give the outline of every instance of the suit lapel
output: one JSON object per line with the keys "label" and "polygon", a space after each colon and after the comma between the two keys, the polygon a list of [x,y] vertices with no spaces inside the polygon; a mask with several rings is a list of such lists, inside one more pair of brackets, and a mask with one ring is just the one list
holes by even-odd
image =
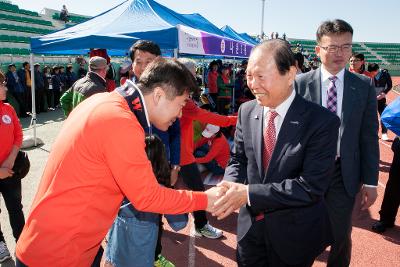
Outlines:
{"label": "suit lapel", "polygon": [[263,183],[267,182],[267,177],[270,177],[272,173],[283,156],[287,149],[291,143],[290,141],[296,139],[299,135],[304,125],[304,119],[302,115],[305,111],[304,100],[297,94],[289,109],[282,124],[276,143],[270,162],[268,169],[264,176]]}
{"label": "suit lapel", "polygon": [[319,67],[317,70],[315,70],[310,81],[308,85],[310,97],[312,99],[308,99],[312,102],[316,103],[320,105],[322,104],[321,91],[321,72]]}
{"label": "suit lapel", "polygon": [[346,69],[345,71],[344,78],[343,95],[342,104],[342,108],[341,121],[342,119],[341,127],[341,131],[343,134],[343,131],[348,122],[348,121],[351,116],[352,109],[354,104],[353,102],[355,98],[356,88],[357,85],[353,83],[353,80],[350,74]]}
{"label": "suit lapel", "polygon": [[263,177],[263,164],[262,160],[263,138],[263,107],[258,104],[257,103],[252,113],[250,118],[251,122],[251,129],[255,129],[254,130],[253,136],[254,134],[253,143],[253,147],[256,159],[257,165],[259,168],[259,177]]}

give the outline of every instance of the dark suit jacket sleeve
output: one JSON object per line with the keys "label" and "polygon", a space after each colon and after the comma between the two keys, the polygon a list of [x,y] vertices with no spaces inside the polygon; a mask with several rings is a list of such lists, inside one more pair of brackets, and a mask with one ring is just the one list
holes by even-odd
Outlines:
{"label": "dark suit jacket sleeve", "polygon": [[180,158],[181,138],[181,133],[180,122],[181,121],[177,120],[171,125],[168,130],[169,136],[170,157],[170,164],[173,165],[179,165],[180,163]]}
{"label": "dark suit jacket sleeve", "polygon": [[[335,116],[327,116],[322,123],[320,119],[319,125],[306,143],[301,144],[305,146],[303,154],[295,159],[290,159],[291,156],[285,157],[280,160],[285,160],[289,168],[299,165],[298,174],[294,177],[282,177],[278,183],[255,184],[249,184],[249,198],[252,211],[256,212],[281,209],[305,206],[312,204],[321,200],[329,186],[333,169],[336,154],[337,146],[338,131],[340,124],[339,118]],[[298,160],[303,161],[299,164]]]}
{"label": "dark suit jacket sleeve", "polygon": [[243,140],[242,127],[243,116],[242,105],[239,109],[234,141],[234,145],[231,153],[231,157],[228,163],[228,167],[225,171],[224,180],[240,183],[247,183],[247,158],[244,151],[244,144]]}
{"label": "dark suit jacket sleeve", "polygon": [[362,184],[377,185],[378,180],[379,164],[379,156],[378,129],[377,106],[376,94],[373,86],[369,86],[369,91],[367,104],[365,109],[362,121],[360,136],[360,151],[361,173]]}

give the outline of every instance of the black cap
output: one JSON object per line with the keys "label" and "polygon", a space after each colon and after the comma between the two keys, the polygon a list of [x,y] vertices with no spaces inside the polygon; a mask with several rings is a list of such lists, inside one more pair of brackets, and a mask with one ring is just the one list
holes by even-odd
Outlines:
{"label": "black cap", "polygon": [[11,64],[9,64],[8,67],[9,68],[13,66],[15,67],[17,66],[13,63]]}

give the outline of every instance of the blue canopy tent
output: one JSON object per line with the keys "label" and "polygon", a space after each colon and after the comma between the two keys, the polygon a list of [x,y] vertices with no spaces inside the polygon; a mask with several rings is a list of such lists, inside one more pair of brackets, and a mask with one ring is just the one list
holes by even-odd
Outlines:
{"label": "blue canopy tent", "polygon": [[[87,21],[53,33],[38,37],[31,38],[31,63],[33,67],[33,54],[49,54],[53,55],[60,54],[64,55],[71,54],[87,54],[91,48],[105,48],[110,56],[116,55],[124,56],[134,42],[140,39],[153,40],[164,50],[175,50],[174,54],[178,55],[180,49],[186,53],[206,55],[237,56],[248,57],[252,46],[240,40],[229,37],[214,25],[199,15],[194,16],[188,15],[184,16],[152,0],[127,0],[105,12],[98,15]],[[35,107],[33,103],[32,114],[32,122],[36,125],[36,114]],[[34,83],[32,89],[32,102],[34,102]],[[34,77],[33,68],[31,76]],[[195,45],[198,49],[193,49]]]}
{"label": "blue canopy tent", "polygon": [[246,43],[242,38],[236,38],[222,31],[199,14],[194,14],[182,15],[152,0],[126,0],[115,7],[87,21],[69,28],[43,36],[31,38],[31,47],[32,53],[39,54],[84,54],[90,51],[90,48],[106,48],[110,55],[125,55],[130,46],[137,40],[142,39],[152,40],[158,44],[163,49],[178,49],[178,32],[177,25],[182,25],[202,31]]}
{"label": "blue canopy tent", "polygon": [[238,40],[242,40],[244,42],[254,45],[256,45],[258,42],[250,37],[250,36],[246,34],[249,37],[245,37],[245,35],[240,34],[234,30],[234,29],[227,25],[226,25],[222,27],[221,30],[233,38]]}
{"label": "blue canopy tent", "polygon": [[239,35],[241,36],[250,43],[258,44],[260,42],[254,38],[246,33],[240,33]]}

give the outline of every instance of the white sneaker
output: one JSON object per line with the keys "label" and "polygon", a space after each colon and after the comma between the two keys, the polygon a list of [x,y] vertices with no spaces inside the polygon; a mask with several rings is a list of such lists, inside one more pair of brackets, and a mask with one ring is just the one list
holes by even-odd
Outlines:
{"label": "white sneaker", "polygon": [[0,241],[0,263],[1,263],[9,259],[11,259],[11,257],[8,249],[5,242],[4,241]]}
{"label": "white sneaker", "polygon": [[223,231],[212,226],[208,223],[202,228],[200,229],[195,228],[195,235],[199,237],[203,236],[212,239],[216,239],[220,238],[223,234]]}
{"label": "white sneaker", "polygon": [[382,139],[384,141],[388,141],[389,139],[388,135],[386,134],[382,134],[381,140]]}

